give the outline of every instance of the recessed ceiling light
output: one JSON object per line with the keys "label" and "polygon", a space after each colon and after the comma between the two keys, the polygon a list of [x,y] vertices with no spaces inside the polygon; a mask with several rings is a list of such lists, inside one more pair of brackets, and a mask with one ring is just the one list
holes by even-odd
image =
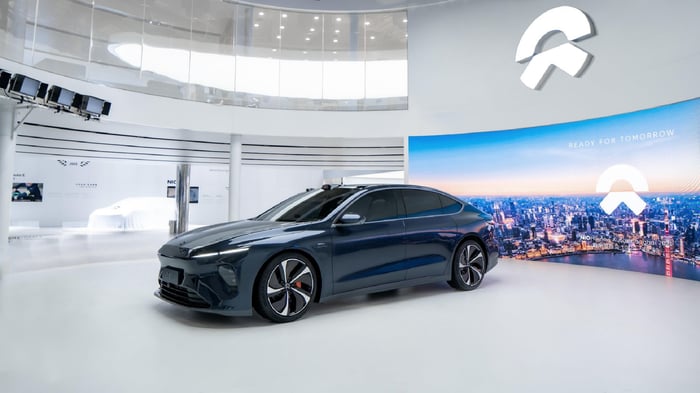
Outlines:
{"label": "recessed ceiling light", "polygon": [[364,25],[365,24],[366,25],[370,25],[370,21],[365,21]]}
{"label": "recessed ceiling light", "polygon": [[336,29],[334,32],[337,34],[341,33],[340,32],[340,30]]}
{"label": "recessed ceiling light", "polygon": [[405,38],[408,38],[408,34],[405,34]]}
{"label": "recessed ceiling light", "polygon": [[306,41],[310,41],[310,37],[306,37],[305,39]]}
{"label": "recessed ceiling light", "polygon": [[260,16],[264,16],[264,13],[265,12],[261,11],[257,14]]}
{"label": "recessed ceiling light", "polygon": [[331,53],[336,54],[337,54],[337,51],[334,51]]}
{"label": "recessed ceiling light", "polygon": [[314,16],[314,20],[319,20],[319,16]]}
{"label": "recessed ceiling light", "polygon": [[275,48],[272,49],[273,52],[277,52],[277,49]]}
{"label": "recessed ceiling light", "polygon": [[333,42],[336,43],[338,42],[338,39],[333,39]]}
{"label": "recessed ceiling light", "polygon": [[309,31],[314,32],[315,30],[315,28],[311,27],[309,30]]}
{"label": "recessed ceiling light", "polygon": [[281,35],[277,35],[276,37],[277,39],[281,39]]}
{"label": "recessed ceiling light", "polygon": [[282,14],[282,16],[281,14],[282,18],[286,18],[289,16],[286,14]]}
{"label": "recessed ceiling light", "polygon": [[308,52],[307,51],[303,51],[303,54],[307,54]]}
{"label": "recessed ceiling light", "polygon": [[408,20],[407,19],[403,19],[403,23],[407,23]]}
{"label": "recessed ceiling light", "polygon": [[375,36],[370,36],[370,39],[373,40],[375,39]]}
{"label": "recessed ceiling light", "polygon": [[255,27],[259,27],[259,23],[255,23],[254,26]]}
{"label": "recessed ceiling light", "polygon": [[284,30],[286,28],[284,27],[286,26],[282,25],[281,24],[280,29]]}
{"label": "recessed ceiling light", "polygon": [[336,20],[338,22],[342,21],[342,18],[341,17],[337,17]]}

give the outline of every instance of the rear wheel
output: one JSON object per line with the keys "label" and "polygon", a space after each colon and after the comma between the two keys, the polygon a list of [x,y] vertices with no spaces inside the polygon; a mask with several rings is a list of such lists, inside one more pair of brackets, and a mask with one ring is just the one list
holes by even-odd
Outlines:
{"label": "rear wheel", "polygon": [[266,264],[256,283],[255,290],[255,307],[257,312],[267,319],[273,322],[289,322],[299,319],[308,309],[315,296],[317,285],[316,275],[313,267],[308,259],[299,254],[287,253],[276,257]]}
{"label": "rear wheel", "polygon": [[482,247],[479,243],[473,240],[467,240],[459,246],[454,258],[452,265],[452,279],[448,282],[453,288],[466,291],[475,289],[481,284],[485,272],[486,262],[486,257]]}

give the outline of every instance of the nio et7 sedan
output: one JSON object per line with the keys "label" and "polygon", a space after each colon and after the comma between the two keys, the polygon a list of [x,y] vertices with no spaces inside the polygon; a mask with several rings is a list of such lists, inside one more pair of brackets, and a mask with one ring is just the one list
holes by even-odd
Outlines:
{"label": "nio et7 sedan", "polygon": [[161,265],[155,296],[171,303],[202,311],[228,315],[252,315],[253,311],[274,322],[289,322],[300,318],[309,308],[310,304],[343,295],[377,292],[445,280],[454,288],[466,291],[478,288],[487,272],[497,264],[498,256],[491,217],[473,206],[443,192],[425,187],[401,185],[372,185],[368,186],[327,186],[291,197],[253,219],[202,227],[177,236],[162,246],[158,252]]}

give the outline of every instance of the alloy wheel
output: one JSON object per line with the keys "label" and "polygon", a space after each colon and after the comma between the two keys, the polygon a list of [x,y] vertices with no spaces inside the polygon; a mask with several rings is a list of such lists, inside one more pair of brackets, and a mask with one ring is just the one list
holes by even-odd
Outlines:
{"label": "alloy wheel", "polygon": [[306,262],[296,258],[285,258],[278,263],[271,271],[266,282],[266,300],[270,310],[283,319],[291,318],[304,312],[313,298],[315,286],[314,276],[310,266]]}
{"label": "alloy wheel", "polygon": [[471,287],[475,287],[479,285],[483,277],[485,259],[481,247],[469,241],[463,248],[459,256],[458,269],[460,277],[465,285]]}

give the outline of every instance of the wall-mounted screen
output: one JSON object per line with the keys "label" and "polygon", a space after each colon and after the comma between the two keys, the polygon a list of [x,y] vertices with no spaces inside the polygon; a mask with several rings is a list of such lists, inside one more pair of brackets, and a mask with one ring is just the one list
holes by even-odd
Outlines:
{"label": "wall-mounted screen", "polygon": [[515,258],[616,268],[700,280],[700,98],[675,104],[621,115],[570,123],[515,130],[420,137],[409,137],[409,178],[411,183],[433,186],[459,196],[494,216],[501,255]]}
{"label": "wall-mounted screen", "polygon": [[11,200],[14,202],[42,202],[43,198],[43,183],[13,183]]}

